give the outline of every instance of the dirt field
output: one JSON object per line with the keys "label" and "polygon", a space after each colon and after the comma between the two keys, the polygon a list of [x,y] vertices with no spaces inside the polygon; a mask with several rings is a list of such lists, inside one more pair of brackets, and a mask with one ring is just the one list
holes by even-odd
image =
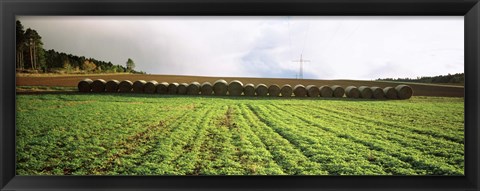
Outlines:
{"label": "dirt field", "polygon": [[[291,79],[269,78],[255,78],[233,77],[212,77],[190,76],[157,75],[130,74],[120,74],[116,75],[70,75],[56,76],[50,75],[44,76],[40,75],[30,76],[21,75],[17,76],[16,86],[50,86],[75,87],[79,81],[85,78],[89,78],[93,80],[97,79],[112,80],[110,79],[135,81],[138,80],[155,80],[158,82],[166,82],[170,83],[174,82],[181,83],[190,83],[195,81],[200,83],[207,82],[213,82],[219,79],[224,79],[228,82],[232,80],[239,80],[244,84],[248,83],[257,84],[262,83],[267,85],[276,84],[280,85],[289,84],[293,86],[297,84],[322,86],[323,85],[339,85],[344,87],[352,85],[355,86],[376,86],[380,87],[395,86],[399,84],[398,82],[361,81],[359,80],[327,80]],[[415,96],[433,96],[456,97],[464,97],[464,87],[462,86],[439,85],[431,84],[405,83],[401,83],[410,85],[413,88]]]}

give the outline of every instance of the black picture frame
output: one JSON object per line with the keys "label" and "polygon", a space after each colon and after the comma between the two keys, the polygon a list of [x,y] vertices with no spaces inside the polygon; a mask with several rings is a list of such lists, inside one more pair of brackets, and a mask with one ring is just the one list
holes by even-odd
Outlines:
{"label": "black picture frame", "polygon": [[[0,38],[0,84],[0,189],[5,190],[453,190],[479,190],[479,108],[480,72],[479,68],[480,42],[480,5],[478,0],[136,0],[108,0],[104,1],[86,0],[0,0],[1,33]],[[15,32],[15,15],[125,15],[129,16],[140,15],[359,15],[405,15],[424,16],[459,15],[465,18],[465,167],[465,176],[15,176]]]}

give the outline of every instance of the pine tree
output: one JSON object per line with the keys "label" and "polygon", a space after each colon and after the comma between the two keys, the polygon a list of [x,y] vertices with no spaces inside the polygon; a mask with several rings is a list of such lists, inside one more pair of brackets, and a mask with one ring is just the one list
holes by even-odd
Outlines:
{"label": "pine tree", "polygon": [[25,34],[24,28],[20,21],[17,20],[16,23],[16,68],[19,69],[24,69],[24,52],[26,47],[26,43]]}

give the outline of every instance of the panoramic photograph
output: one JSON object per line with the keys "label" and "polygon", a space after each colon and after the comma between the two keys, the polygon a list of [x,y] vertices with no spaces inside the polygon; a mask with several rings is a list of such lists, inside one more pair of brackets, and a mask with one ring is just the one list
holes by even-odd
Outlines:
{"label": "panoramic photograph", "polygon": [[352,175],[403,176],[465,176],[464,129],[464,16],[130,16],[16,16],[16,175],[173,175],[177,176],[228,175],[301,175],[324,176]]}

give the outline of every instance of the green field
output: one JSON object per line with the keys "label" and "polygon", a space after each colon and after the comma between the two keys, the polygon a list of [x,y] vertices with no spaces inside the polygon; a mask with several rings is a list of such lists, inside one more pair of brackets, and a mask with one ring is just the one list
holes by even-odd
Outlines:
{"label": "green field", "polygon": [[410,175],[464,175],[464,98],[414,97],[408,100],[396,100],[380,101],[340,99],[307,99],[202,97],[120,94],[43,94],[39,95],[17,95],[17,175],[24,175],[193,175]]}

